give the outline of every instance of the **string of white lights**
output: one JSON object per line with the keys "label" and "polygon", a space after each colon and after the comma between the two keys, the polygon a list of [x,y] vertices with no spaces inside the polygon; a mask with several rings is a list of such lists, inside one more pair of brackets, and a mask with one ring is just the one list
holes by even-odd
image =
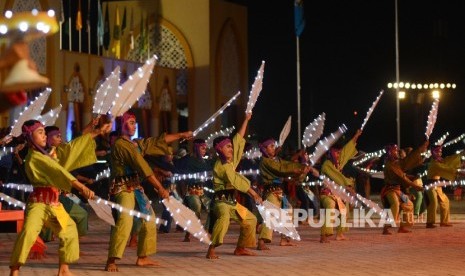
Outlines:
{"label": "string of white lights", "polygon": [[437,187],[441,187],[452,186],[452,187],[459,186],[465,186],[465,180],[447,181],[440,180],[430,184],[424,186],[424,189],[427,190]]}
{"label": "string of white lights", "polygon": [[229,128],[228,128],[215,132],[211,134],[207,137],[206,142],[208,148],[212,148],[213,146],[213,140],[218,137],[221,136],[229,136],[234,131],[235,127],[233,126]]}
{"label": "string of white lights", "polygon": [[23,209],[23,211],[26,207],[26,204],[9,196],[5,194],[0,192],[0,200],[3,201],[7,202],[9,205],[13,205],[15,207],[19,207]]}
{"label": "string of white lights", "polygon": [[384,90],[381,90],[379,94],[375,100],[370,108],[368,109],[367,114],[361,126],[360,130],[363,130],[366,124],[375,108],[384,92]]}
{"label": "string of white lights", "polygon": [[215,121],[216,117],[223,113],[223,112],[227,107],[231,105],[232,102],[236,100],[236,99],[240,94],[241,92],[239,91],[227,102],[217,111],[211,116],[203,123],[198,128],[193,131],[193,135],[194,137],[196,136],[209,125],[213,122]]}
{"label": "string of white lights", "polygon": [[322,178],[324,186],[331,190],[332,194],[339,197],[344,201],[354,206],[355,207],[362,208],[362,206],[365,206],[377,214],[383,219],[385,219],[389,222],[392,219],[385,217],[387,215],[379,205],[370,200],[365,198],[357,193],[350,193],[346,190],[344,186],[336,184],[335,182],[326,177],[322,175],[320,178]]}

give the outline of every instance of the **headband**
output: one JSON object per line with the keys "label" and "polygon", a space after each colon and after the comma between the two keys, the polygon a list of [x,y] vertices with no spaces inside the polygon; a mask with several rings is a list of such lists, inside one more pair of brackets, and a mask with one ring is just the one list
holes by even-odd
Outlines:
{"label": "headband", "polygon": [[227,138],[224,139],[215,146],[215,150],[219,152],[223,146],[224,146],[229,143],[232,143],[231,139]]}
{"label": "headband", "polygon": [[41,127],[45,127],[44,126],[40,121],[36,121],[33,125],[29,126],[23,124],[22,129],[22,131],[23,135],[27,136],[31,136],[34,131]]}

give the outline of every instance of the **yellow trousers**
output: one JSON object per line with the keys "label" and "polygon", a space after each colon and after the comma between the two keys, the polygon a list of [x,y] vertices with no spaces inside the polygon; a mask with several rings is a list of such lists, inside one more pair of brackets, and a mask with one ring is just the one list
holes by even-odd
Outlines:
{"label": "yellow trousers", "polygon": [[44,203],[27,203],[25,223],[22,230],[17,237],[10,261],[10,266],[22,265],[26,263],[29,253],[44,225],[50,228],[60,241],[59,248],[59,259],[60,263],[68,264],[76,262],[79,258],[79,243],[77,230],[75,222],[70,217],[61,204],[54,206],[48,205]]}
{"label": "yellow trousers", "polygon": [[[112,228],[110,240],[108,257],[121,259],[124,253],[125,248],[131,233],[134,218],[128,214],[118,212],[117,218],[115,220],[115,226]],[[154,221],[146,221],[142,219],[142,224],[138,236],[138,240],[137,257],[144,257],[156,253],[157,237],[156,226]],[[123,191],[115,195],[115,202],[129,209],[134,209],[136,205],[136,201],[134,192],[127,192]],[[155,213],[150,206],[151,217],[155,217]]]}
{"label": "yellow trousers", "polygon": [[[388,200],[392,214],[397,225],[400,221],[400,225],[401,227],[408,226],[412,226],[413,224],[413,211],[414,207],[412,202],[408,199],[407,202],[405,202],[401,201],[398,195],[393,191],[386,193],[386,199]],[[403,217],[401,221],[400,219],[400,211],[404,212],[403,213]]]}
{"label": "yellow trousers", "polygon": [[450,204],[447,195],[443,193],[442,187],[438,187],[431,189],[427,190],[426,194],[427,194],[429,202],[427,209],[427,223],[435,223],[436,219],[436,211],[439,204],[440,218],[440,223],[449,223],[450,217]]}
{"label": "yellow trousers", "polygon": [[[240,233],[239,238],[237,243],[237,247],[256,247],[256,228],[257,220],[256,216],[252,213],[246,209],[245,216],[241,218],[238,213],[235,205],[232,205],[221,201],[216,203],[212,210],[217,218],[213,228],[211,239],[212,239],[212,245],[219,246],[223,243],[224,237],[226,234],[230,224],[230,219],[240,224]],[[240,207],[245,209],[245,207],[241,206]]]}
{"label": "yellow trousers", "polygon": [[[324,219],[323,224],[321,228],[321,235],[330,236],[334,234],[334,232],[333,227],[328,225],[328,220],[327,216],[335,216],[335,211],[333,211],[337,209],[337,203],[333,196],[323,195],[321,195],[320,200],[322,208],[323,209],[325,210],[325,217],[321,217],[320,219]],[[347,227],[343,227],[343,224],[341,220],[337,227],[337,232],[340,233],[347,232],[348,228]],[[345,219],[341,216],[339,216],[340,220]],[[335,221],[331,221],[332,225]],[[346,204],[346,210],[348,210],[347,206]]]}

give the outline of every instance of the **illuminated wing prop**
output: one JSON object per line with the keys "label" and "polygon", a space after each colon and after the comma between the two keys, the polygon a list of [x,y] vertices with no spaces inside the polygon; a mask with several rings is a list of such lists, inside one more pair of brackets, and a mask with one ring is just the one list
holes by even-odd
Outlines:
{"label": "illuminated wing prop", "polygon": [[221,130],[214,133],[210,134],[206,140],[206,143],[208,148],[212,148],[213,146],[213,140],[218,137],[221,136],[230,136],[233,131],[234,131],[235,127],[233,125],[232,127]]}
{"label": "illuminated wing prop", "polygon": [[361,207],[362,205],[367,207],[371,210],[379,215],[383,219],[390,221],[390,218],[386,217],[387,215],[379,205],[372,201],[356,193],[353,195],[346,190],[344,186],[336,184],[336,183],[327,177],[323,177],[323,184],[326,188],[330,189],[332,194],[340,198],[345,202],[349,203],[355,207]]}
{"label": "illuminated wing prop", "polygon": [[461,141],[465,138],[465,133],[457,137],[452,140],[449,141],[443,145],[443,147],[447,147],[451,145],[455,144]]}
{"label": "illuminated wing prop", "polygon": [[121,87],[120,93],[116,93],[116,98],[114,103],[110,110],[111,114],[116,117],[121,116],[128,110],[129,110],[134,103],[136,103],[140,96],[141,96],[145,93],[147,86],[149,80],[158,57],[154,56],[151,59],[147,60],[145,64],[138,68],[128,79]]}
{"label": "illuminated wing prop", "polygon": [[313,153],[310,157],[310,161],[311,165],[315,165],[316,163],[323,155],[342,135],[344,133],[347,131],[347,128],[344,124],[337,129],[339,130],[337,130],[318,142],[315,148]]}
{"label": "illuminated wing prop", "polygon": [[174,220],[176,224],[184,228],[184,230],[190,233],[202,242],[209,245],[211,241],[208,234],[203,227],[200,220],[192,210],[188,208],[179,201],[172,196],[170,196],[169,200],[163,199],[162,202],[170,213]]}
{"label": "illuminated wing prop", "polygon": [[265,200],[262,205],[258,205],[258,210],[260,214],[264,220],[267,227],[277,232],[295,240],[300,241],[300,236],[297,231],[293,222],[291,214],[290,216],[288,210],[282,209],[276,206],[269,201]]}
{"label": "illuminated wing prop", "polygon": [[16,137],[20,136],[22,132],[21,127],[26,121],[40,117],[40,115],[44,107],[47,100],[51,93],[51,89],[48,88],[45,90],[24,110],[15,121],[10,133],[11,136]]}
{"label": "illuminated wing prop", "polygon": [[210,124],[221,114],[222,114],[225,109],[229,106],[230,106],[232,102],[236,100],[236,98],[240,95],[240,91],[239,91],[226,103],[217,111],[211,116],[202,124],[198,128],[193,131],[193,135],[194,137],[196,136]]}
{"label": "illuminated wing prop", "polygon": [[292,117],[290,116],[289,115],[288,119],[285,124],[282,130],[281,131],[279,138],[278,146],[282,146],[285,141],[287,138],[290,132],[291,128],[291,121]]}
{"label": "illuminated wing prop", "polygon": [[110,110],[113,104],[116,99],[116,95],[119,91],[120,87],[120,68],[118,65],[111,74],[106,79],[100,86],[97,90],[94,98],[93,111],[94,114],[107,114]]}
{"label": "illuminated wing prop", "polygon": [[153,221],[157,224],[162,224],[166,225],[166,221],[153,216],[142,213],[138,211],[126,208],[119,204],[111,201],[105,200],[96,196],[94,199],[89,199],[88,201],[98,217],[111,225],[115,225],[114,219],[111,215],[111,209],[114,209],[122,213],[125,213],[129,215],[134,217],[141,218],[147,221]]}
{"label": "illuminated wing prop", "polygon": [[375,100],[372,105],[367,112],[367,114],[362,124],[360,129],[363,130],[366,124],[375,108],[384,92],[384,90],[381,90],[379,94]]}
{"label": "illuminated wing prop", "polygon": [[325,119],[325,113],[322,113],[311,123],[307,126],[304,132],[302,140],[302,144],[307,148],[312,146],[321,136],[323,134]]}
{"label": "illuminated wing prop", "polygon": [[251,90],[249,96],[249,98],[246,109],[246,113],[251,113],[253,108],[254,108],[255,104],[262,89],[263,80],[264,70],[265,61],[262,61],[262,63],[259,69]]}
{"label": "illuminated wing prop", "polygon": [[57,119],[58,118],[62,108],[62,107],[61,103],[60,105],[56,107],[48,112],[36,118],[38,120],[44,125],[46,126],[50,126],[54,125]]}
{"label": "illuminated wing prop", "polygon": [[431,107],[431,109],[428,116],[427,124],[425,134],[425,135],[428,140],[434,128],[437,119],[438,107],[439,101],[437,98],[433,103]]}

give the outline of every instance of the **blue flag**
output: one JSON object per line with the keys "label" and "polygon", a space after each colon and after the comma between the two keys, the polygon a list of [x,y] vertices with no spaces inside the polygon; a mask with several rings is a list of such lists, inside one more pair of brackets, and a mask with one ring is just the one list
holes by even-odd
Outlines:
{"label": "blue flag", "polygon": [[98,3],[98,19],[97,28],[98,44],[99,46],[103,46],[104,36],[104,21],[102,12],[102,8],[99,0]]}
{"label": "blue flag", "polygon": [[295,0],[294,7],[294,11],[295,29],[296,37],[297,35],[299,38],[303,31],[305,26],[305,22],[303,6],[303,0]]}

